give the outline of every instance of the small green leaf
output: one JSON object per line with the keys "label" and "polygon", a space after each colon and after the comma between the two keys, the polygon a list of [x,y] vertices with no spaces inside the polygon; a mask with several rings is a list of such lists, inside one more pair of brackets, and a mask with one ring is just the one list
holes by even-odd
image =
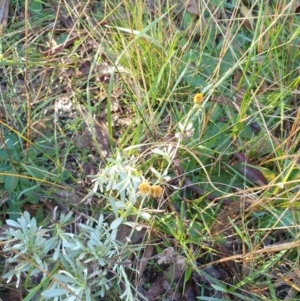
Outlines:
{"label": "small green leaf", "polygon": [[44,210],[42,206],[39,206],[39,207],[35,215],[35,217],[38,223],[43,221],[44,217]]}
{"label": "small green leaf", "polygon": [[[9,172],[9,171],[11,168],[12,167],[7,164],[1,164],[0,167],[0,183],[4,183],[6,175],[5,177],[4,173]],[[1,159],[1,154],[0,157]]]}
{"label": "small green leaf", "polygon": [[[6,191],[10,193],[14,192],[18,184],[19,180],[19,178],[12,175],[8,175],[10,176],[6,176],[4,182],[4,187]],[[18,172],[17,174],[16,170],[13,169],[9,171],[9,174],[14,174],[18,175]]]}
{"label": "small green leaf", "polygon": [[20,216],[21,211],[22,213],[21,203],[17,201],[17,194],[13,193],[10,193],[9,196],[8,201],[7,199],[8,208],[7,212],[9,213],[9,219],[15,220],[16,221]]}
{"label": "small green leaf", "polygon": [[34,0],[35,1],[30,1],[30,9],[31,9],[35,12],[41,12],[43,7],[42,6],[42,1]]}

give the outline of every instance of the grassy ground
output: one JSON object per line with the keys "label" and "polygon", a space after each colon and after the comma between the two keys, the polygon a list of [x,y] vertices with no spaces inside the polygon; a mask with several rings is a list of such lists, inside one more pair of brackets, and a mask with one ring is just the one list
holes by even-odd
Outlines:
{"label": "grassy ground", "polygon": [[3,9],[0,34],[0,174],[2,257],[2,300],[295,300],[300,300],[299,236],[300,166],[299,152],[300,106],[299,92],[300,38],[300,1],[181,1],[47,1],[18,1],[10,0],[7,19]]}

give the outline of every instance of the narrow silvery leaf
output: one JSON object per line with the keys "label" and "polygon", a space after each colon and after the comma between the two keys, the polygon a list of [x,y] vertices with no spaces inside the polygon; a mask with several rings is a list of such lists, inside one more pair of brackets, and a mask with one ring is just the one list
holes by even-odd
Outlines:
{"label": "narrow silvery leaf", "polygon": [[71,295],[69,297],[64,300],[67,301],[74,301],[78,299],[77,296]]}
{"label": "narrow silvery leaf", "polygon": [[55,251],[53,255],[53,260],[55,260],[55,261],[59,258],[61,243],[61,241],[60,241],[55,249]]}
{"label": "narrow silvery leaf", "polygon": [[123,219],[124,218],[120,217],[116,219],[111,223],[110,227],[111,229],[115,229],[118,228],[121,223],[122,223]]}
{"label": "narrow silvery leaf", "polygon": [[153,153],[158,155],[165,156],[166,155],[165,152],[164,152],[160,149],[158,148],[156,148],[152,150]]}
{"label": "narrow silvery leaf", "polygon": [[183,124],[179,122],[178,126],[181,132],[185,131],[184,130],[184,125]]}
{"label": "narrow silvery leaf", "polygon": [[21,228],[21,225],[17,222],[13,220],[9,219],[7,219],[6,222],[6,224],[12,227]]}
{"label": "narrow silvery leaf", "polygon": [[141,216],[142,218],[146,220],[150,220],[151,216],[149,213],[143,212],[142,211]]}
{"label": "narrow silvery leaf", "polygon": [[77,282],[76,280],[69,272],[61,270],[60,272],[59,270],[59,274],[55,275],[54,278],[58,280],[63,282],[76,284]]}
{"label": "narrow silvery leaf", "polygon": [[27,224],[30,224],[31,220],[30,219],[30,213],[28,211],[24,211],[23,216]]}
{"label": "narrow silvery leaf", "polygon": [[60,224],[63,224],[68,222],[71,218],[73,214],[73,213],[71,210],[67,215],[61,214],[60,219]]}
{"label": "narrow silvery leaf", "polygon": [[127,207],[124,202],[118,201],[114,203],[116,204],[115,205],[117,209],[126,209]]}
{"label": "narrow silvery leaf", "polygon": [[191,122],[187,125],[186,129],[187,131],[192,129],[193,128],[193,124]]}
{"label": "narrow silvery leaf", "polygon": [[116,239],[118,229],[117,231],[117,229],[113,229],[111,232],[111,236],[110,237],[111,241],[115,241]]}
{"label": "narrow silvery leaf", "polygon": [[150,169],[153,174],[158,178],[161,178],[162,176],[155,168],[151,167]]}
{"label": "narrow silvery leaf", "polygon": [[[115,198],[110,196],[109,198],[108,196],[108,200],[109,202],[111,207],[112,207],[114,214],[117,219],[118,215],[118,207],[116,205],[116,200]],[[124,203],[122,202],[118,201],[121,203]]]}
{"label": "narrow silvery leaf", "polygon": [[68,291],[64,289],[60,288],[61,289],[50,289],[45,291],[41,293],[42,296],[46,298],[52,298],[64,295],[68,293]]}
{"label": "narrow silvery leaf", "polygon": [[42,261],[39,256],[35,253],[34,252],[34,257],[37,264],[40,265],[42,264]]}
{"label": "narrow silvery leaf", "polygon": [[19,250],[23,250],[25,253],[27,251],[27,247],[25,247],[24,243],[18,243],[20,244],[15,244],[13,247],[14,249]]}

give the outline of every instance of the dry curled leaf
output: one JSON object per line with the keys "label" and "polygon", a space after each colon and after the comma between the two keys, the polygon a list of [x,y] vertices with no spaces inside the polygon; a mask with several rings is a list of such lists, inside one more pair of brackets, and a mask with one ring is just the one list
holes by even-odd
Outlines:
{"label": "dry curled leaf", "polygon": [[196,301],[199,294],[198,284],[195,280],[195,278],[191,277],[187,283],[185,287],[185,290],[183,296],[183,301]]}
{"label": "dry curled leaf", "polygon": [[188,0],[185,5],[186,5],[186,9],[190,14],[199,16],[200,15],[199,4],[200,3],[198,3],[194,0]]}
{"label": "dry curled leaf", "polygon": [[243,153],[239,152],[235,153],[235,156],[239,161],[243,163],[243,164],[240,165],[238,169],[245,177],[259,186],[263,186],[268,185],[268,182],[265,177],[260,170],[256,169],[253,164],[253,167],[250,165],[251,163]]}
{"label": "dry curled leaf", "polygon": [[244,5],[241,3],[240,9],[240,13],[243,15],[244,19],[243,24],[246,28],[250,28],[250,29],[254,27],[254,18],[252,14],[252,10],[248,8]]}
{"label": "dry curled leaf", "polygon": [[[129,237],[130,237],[130,239],[133,244],[137,244],[138,243],[145,237],[146,231],[145,229],[138,231],[135,229],[133,230],[132,227],[122,224],[118,227],[117,237],[116,238],[117,240],[122,242],[125,243]],[[132,234],[131,238],[130,236],[131,234]],[[131,232],[133,231],[133,233]]]}
{"label": "dry curled leaf", "polygon": [[157,297],[164,293],[169,292],[175,296],[176,294],[171,285],[173,283],[179,280],[182,276],[186,269],[185,264],[185,258],[179,254],[171,247],[164,249],[163,253],[158,256],[159,257],[158,264],[170,264],[169,268],[166,269],[163,276],[155,280],[151,288],[144,294],[148,301],[156,300]]}
{"label": "dry curled leaf", "polygon": [[183,266],[185,261],[185,258],[177,253],[174,249],[173,247],[170,247],[163,250],[163,253],[158,255],[159,258],[158,263],[159,265],[164,264],[175,263]]}

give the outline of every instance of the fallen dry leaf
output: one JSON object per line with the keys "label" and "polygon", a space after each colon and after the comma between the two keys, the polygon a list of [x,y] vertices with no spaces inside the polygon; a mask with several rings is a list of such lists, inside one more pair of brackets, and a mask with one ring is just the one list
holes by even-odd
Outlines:
{"label": "fallen dry leaf", "polygon": [[194,277],[191,277],[188,281],[185,287],[185,290],[183,296],[183,301],[196,301],[199,294],[198,283],[196,282]]}
{"label": "fallen dry leaf", "polygon": [[235,157],[241,162],[245,164],[240,165],[239,170],[245,177],[254,183],[259,186],[264,186],[268,185],[268,181],[267,180],[262,173],[262,172],[254,167],[252,167],[248,164],[252,164],[246,157],[243,153],[239,152],[237,152],[236,154],[235,152]]}
{"label": "fallen dry leaf", "polygon": [[244,17],[243,23],[242,23],[245,27],[250,29],[254,28],[254,16],[252,14],[252,10],[248,8],[242,3],[240,3],[240,12]]}
{"label": "fallen dry leaf", "polygon": [[[107,127],[104,121],[95,121],[91,122],[87,121],[83,125],[83,129],[82,133],[75,135],[75,142],[76,146],[80,149],[93,147],[94,149],[98,151],[99,155],[99,162],[111,156],[111,151],[109,141],[109,136]],[[95,140],[92,138],[95,137]]]}
{"label": "fallen dry leaf", "polygon": [[9,299],[7,300],[15,301],[19,301],[23,300],[22,292],[22,288],[21,284],[18,288],[12,287],[9,288],[8,297]]}
{"label": "fallen dry leaf", "polygon": [[175,296],[176,292],[173,290],[173,286],[171,284],[177,281],[182,278],[182,276],[186,269],[185,264],[185,258],[179,254],[171,247],[164,249],[163,254],[159,254],[158,259],[159,257],[158,264],[170,264],[169,268],[165,271],[163,276],[156,279],[149,290],[145,293],[145,297],[150,301],[152,301],[162,294],[170,291],[170,294]]}
{"label": "fallen dry leaf", "polygon": [[186,10],[191,14],[199,16],[200,15],[199,4],[200,3],[198,3],[194,0],[188,0],[188,2],[187,0],[185,4],[186,6]]}
{"label": "fallen dry leaf", "polygon": [[131,241],[131,243],[136,244],[140,242],[145,237],[146,231],[147,230],[143,229],[139,231],[135,229],[134,228],[133,235],[130,237],[130,234],[131,234],[133,229],[130,226],[122,224],[118,227],[118,230],[116,239],[121,242],[125,243],[129,237]]}
{"label": "fallen dry leaf", "polygon": [[145,297],[150,301],[155,301],[158,296],[171,290],[171,294],[175,294],[175,293],[171,285],[171,283],[173,283],[179,280],[182,276],[185,270],[181,268],[183,267],[177,264],[174,264],[169,267],[165,272],[163,277],[157,278],[152,285],[152,287],[145,293]]}
{"label": "fallen dry leaf", "polygon": [[175,263],[179,265],[183,266],[185,261],[185,258],[177,253],[172,246],[163,250],[162,254],[159,254],[158,257],[159,258],[158,263],[159,265],[164,264]]}

